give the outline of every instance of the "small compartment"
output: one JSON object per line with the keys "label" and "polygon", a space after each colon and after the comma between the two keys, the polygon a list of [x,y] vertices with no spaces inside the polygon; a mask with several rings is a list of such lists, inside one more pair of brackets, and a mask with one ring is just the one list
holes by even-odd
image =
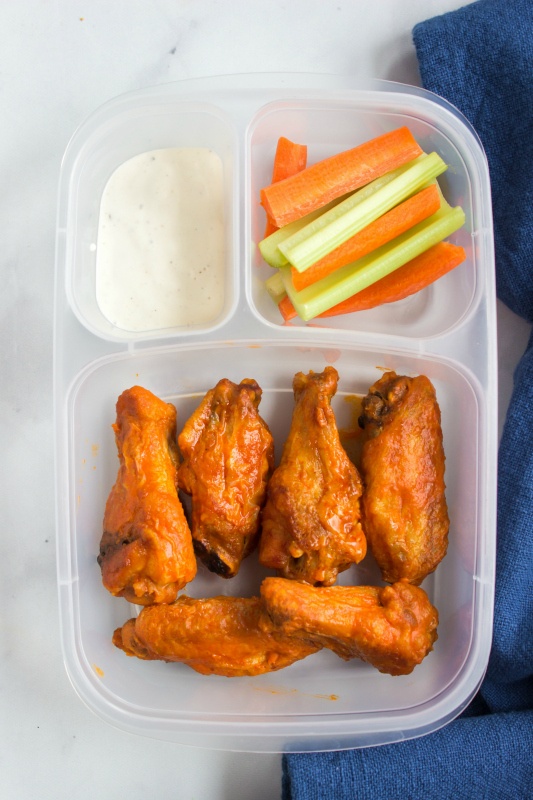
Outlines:
{"label": "small compartment", "polygon": [[[355,92],[347,102],[342,96],[287,100],[266,104],[251,121],[247,137],[248,201],[249,214],[247,223],[250,245],[247,256],[248,289],[251,306],[256,315],[270,326],[387,334],[412,339],[435,337],[449,331],[472,314],[484,289],[484,271],[492,268],[491,244],[490,192],[486,162],[482,151],[472,132],[451,110],[416,94]],[[271,174],[277,140],[281,135],[308,146],[308,165],[402,126],[407,126],[425,152],[437,151],[449,167],[438,180],[448,203],[463,207],[467,223],[448,240],[465,248],[467,260],[429,287],[405,299],[361,312],[322,319],[318,317],[306,323],[297,318],[286,324],[262,284],[275,271],[263,261],[257,245],[264,235],[265,214],[259,202],[260,190],[271,183]]]}
{"label": "small compartment", "polygon": [[[76,316],[88,330],[100,337],[114,341],[136,341],[180,335],[211,333],[223,325],[231,316],[238,302],[239,290],[236,259],[238,235],[238,193],[239,169],[238,142],[232,121],[216,105],[191,101],[179,102],[168,97],[137,99],[129,101],[119,100],[106,105],[80,128],[69,145],[63,166],[60,205],[65,210],[59,225],[64,228],[67,297]],[[214,308],[200,322],[193,320],[166,322],[155,315],[151,320],[146,307],[142,317],[123,313],[130,302],[128,291],[128,264],[119,263],[123,278],[119,280],[118,317],[112,317],[98,298],[97,261],[99,255],[99,228],[102,198],[109,180],[131,160],[169,148],[200,148],[202,152],[209,151],[220,180],[222,223],[218,220],[218,283]],[[158,295],[163,297],[168,289],[177,292],[174,275],[163,279],[148,268],[147,295],[159,284]],[[200,301],[188,296],[196,275],[191,275],[184,289],[187,305],[198,305]],[[175,271],[191,271],[191,261],[181,253]],[[138,240],[141,226],[138,214],[132,220],[132,254],[134,237]],[[124,195],[126,202],[137,189],[130,179],[130,196]],[[143,287],[137,290],[137,300],[146,293]],[[199,188],[210,191],[209,181]],[[163,198],[162,207],[168,206],[169,198]],[[168,281],[161,288],[161,280]]]}
{"label": "small compartment", "polygon": [[[68,488],[64,522],[67,533],[59,539],[60,585],[72,600],[63,599],[65,655],[69,674],[81,697],[98,713],[119,727],[156,737],[217,748],[269,751],[349,747],[399,739],[438,727],[460,710],[473,694],[483,674],[490,643],[491,599],[489,580],[492,568],[486,485],[488,473],[485,447],[479,421],[485,413],[485,400],[475,378],[447,360],[395,351],[386,352],[350,345],[334,348],[329,344],[304,345],[297,343],[264,341],[170,347],[99,359],[79,375],[67,399],[68,429]],[[111,644],[112,631],[136,612],[125,600],[111,597],[102,586],[99,567],[96,563],[105,501],[116,476],[117,460],[112,428],[118,394],[137,383],[177,405],[179,429],[205,392],[221,378],[254,377],[264,390],[260,410],[273,432],[278,461],[293,411],[292,378],[297,371],[321,370],[331,362],[341,375],[333,406],[341,432],[355,425],[353,396],[365,394],[384,366],[405,374],[426,374],[434,383],[442,412],[446,462],[447,497],[451,520],[449,554],[423,585],[440,614],[439,638],[432,653],[409,676],[392,678],[358,661],[345,662],[325,650],[278,672],[253,678],[203,677],[184,665],[140,661],[126,656]],[[235,579],[225,580],[201,568],[186,592],[194,596],[229,594],[249,596],[257,593],[264,571],[252,553]],[[341,575],[340,583],[379,583],[378,572],[369,557]]]}

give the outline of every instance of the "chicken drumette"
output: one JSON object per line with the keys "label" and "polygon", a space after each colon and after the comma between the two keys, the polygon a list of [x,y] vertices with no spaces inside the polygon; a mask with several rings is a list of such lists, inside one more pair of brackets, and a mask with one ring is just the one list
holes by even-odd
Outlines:
{"label": "chicken drumette", "polygon": [[284,447],[281,460],[269,483],[266,503],[262,517],[262,531],[259,556],[262,565],[276,569],[282,576],[325,586],[333,584],[339,572],[360,561],[366,555],[366,542],[360,522],[360,499],[362,488],[360,476],[341,445],[333,411],[330,402],[337,389],[338,372],[329,365],[322,373],[296,374],[293,383],[295,405],[289,435]]}
{"label": "chicken drumette", "polygon": [[287,636],[298,637],[329,649],[345,660],[357,658],[371,664],[381,672],[393,675],[409,674],[429,653],[437,637],[438,614],[423,590],[403,581],[383,588],[371,586],[347,586],[315,587],[281,578],[266,578],[261,585],[261,597],[272,620]]}
{"label": "chicken drumette", "polygon": [[163,401],[142,387],[136,386],[121,393],[116,405],[117,417],[113,426],[120,464],[116,481],[106,502],[98,562],[101,568],[103,584],[113,595],[125,597],[130,602],[143,605],[153,603],[170,603],[175,599],[179,590],[196,575],[196,564],[191,535],[177,491],[176,411],[173,405]]}
{"label": "chicken drumette", "polygon": [[179,435],[178,442],[183,458],[178,474],[179,487],[193,497],[191,527],[195,551],[210,570],[226,578],[232,577],[238,572],[242,559],[248,555],[255,546],[259,529],[259,514],[265,499],[267,482],[273,468],[274,446],[270,431],[258,411],[262,391],[253,379],[245,379],[238,385],[227,379],[223,379],[208,392]]}
{"label": "chicken drumette", "polygon": [[145,607],[136,619],[131,619],[114,632],[113,643],[128,655],[148,660],[160,660],[183,663],[205,676],[213,674],[229,677],[253,676],[281,669],[319,650],[321,645],[307,642],[302,637],[293,638],[278,630],[264,610],[259,597],[245,598],[222,596],[206,599],[195,599],[182,595],[173,605]]}
{"label": "chicken drumette", "polygon": [[433,385],[426,376],[411,378],[388,372],[372,386],[364,399],[360,424],[362,428],[361,470],[365,485],[362,503],[364,527],[369,546],[381,570],[384,580],[390,583],[405,579],[417,585],[435,569],[446,553],[449,523],[445,493],[444,473],[445,463],[440,413]]}

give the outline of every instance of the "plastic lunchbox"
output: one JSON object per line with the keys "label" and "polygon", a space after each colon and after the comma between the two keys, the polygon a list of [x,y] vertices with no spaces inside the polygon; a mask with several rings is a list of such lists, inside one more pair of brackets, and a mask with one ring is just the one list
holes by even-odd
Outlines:
{"label": "plastic lunchbox", "polygon": [[[203,79],[173,83],[120,97],[100,108],[77,130],[68,146],[61,169],[58,210],[55,315],[55,394],[58,576],[62,647],[67,673],[79,697],[103,719],[121,729],[144,736],[212,749],[275,752],[332,750],[388,743],[432,732],[457,716],[473,697],[483,677],[490,650],[494,586],[497,426],[495,288],[490,188],[486,159],[474,131],[456,110],[437,97],[416,88],[383,82],[360,85],[340,76],[267,74]],[[434,382],[442,414],[451,529],[448,555],[423,585],[440,615],[439,637],[432,653],[409,676],[390,677],[359,661],[346,662],[325,650],[283,670],[253,678],[203,677],[184,665],[130,659],[111,644],[112,631],[135,613],[134,607],[104,591],[97,561],[104,505],[118,467],[113,431],[116,398],[125,389],[138,383],[177,406],[179,426],[218,379],[256,378],[263,390],[261,412],[273,431],[278,459],[289,428],[293,404],[292,379],[297,371],[320,370],[332,363],[341,375],[334,406],[340,430],[354,426],[352,397],[364,394],[386,367],[408,375],[425,374]],[[260,188],[269,183],[277,137],[283,135],[308,145],[310,163],[405,123],[425,150],[436,150],[450,166],[440,182],[448,201],[463,206],[468,222],[452,239],[466,248],[468,260],[422,293],[391,305],[343,317],[284,325],[262,284],[270,272],[256,250],[266,221],[258,200]],[[153,330],[138,334],[115,328],[101,313],[95,295],[95,248],[101,195],[112,170],[139,152],[174,146],[206,146],[217,152],[223,162],[226,252],[224,303],[220,315],[207,326]],[[201,567],[186,591],[193,596],[256,594],[263,571],[252,554],[236,578],[226,581]],[[380,580],[369,557],[340,576],[340,583],[363,584]]]}

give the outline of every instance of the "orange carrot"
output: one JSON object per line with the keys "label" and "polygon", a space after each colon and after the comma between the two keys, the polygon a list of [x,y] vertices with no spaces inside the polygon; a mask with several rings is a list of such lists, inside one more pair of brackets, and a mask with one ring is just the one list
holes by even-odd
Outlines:
{"label": "orange carrot", "polygon": [[278,304],[278,308],[284,320],[285,321],[289,321],[297,316],[296,311],[288,295],[285,295]]}
{"label": "orange carrot", "polygon": [[297,219],[341,196],[355,190],[386,173],[421,155],[422,150],[407,127],[402,127],[377,137],[352,149],[339,153],[312,165],[292,176],[269,186],[261,190],[261,202],[267,213],[279,228]]}
{"label": "orange carrot", "polygon": [[303,272],[299,272],[293,267],[291,271],[294,288],[299,291],[344,265],[353,262],[390,241],[399,235],[436,212],[440,207],[440,196],[436,184],[432,184],[386,213],[327,255],[315,263]]}
{"label": "orange carrot", "polygon": [[272,182],[276,183],[305,169],[307,160],[307,146],[295,143],[283,136],[278,139],[273,168]]}
{"label": "orange carrot", "polygon": [[[305,169],[307,161],[307,146],[295,143],[285,137],[280,137],[278,141],[274,161],[272,176],[272,183],[276,183],[289,177]],[[264,237],[265,238],[279,228],[267,213],[267,219]]]}
{"label": "orange carrot", "polygon": [[[423,289],[453,269],[465,260],[466,254],[463,248],[447,242],[440,242],[395,271],[344,301],[319,315],[322,318],[369,309],[384,304],[403,299]],[[277,306],[286,322],[297,316],[289,297],[285,296]]]}

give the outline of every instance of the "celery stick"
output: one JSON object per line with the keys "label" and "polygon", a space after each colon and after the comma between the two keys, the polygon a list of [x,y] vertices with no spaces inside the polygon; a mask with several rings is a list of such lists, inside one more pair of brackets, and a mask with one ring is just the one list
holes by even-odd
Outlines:
{"label": "celery stick", "polygon": [[267,291],[274,303],[278,304],[281,299],[285,296],[286,292],[280,271],[278,269],[266,280],[264,284]]}
{"label": "celery stick", "polygon": [[369,195],[361,197],[361,193],[355,193],[318,220],[302,229],[277,246],[290,263],[299,271],[303,271],[395,206],[422,188],[447,169],[447,165],[436,152],[420,157],[401,174]]}
{"label": "celery stick", "polygon": [[318,209],[299,219],[294,221],[274,232],[260,242],[258,246],[262,256],[266,263],[275,268],[278,268],[289,263],[278,248],[279,244],[319,217],[324,213],[330,210],[347,198],[345,194],[343,197],[335,199],[322,208]]}
{"label": "celery stick", "polygon": [[464,224],[465,216],[461,207],[450,208],[444,207],[428,218],[387,244],[364,257],[343,267],[299,292],[295,291],[291,278],[290,266],[282,267],[281,272],[285,288],[298,314],[306,322],[384,277],[456,231]]}
{"label": "celery stick", "polygon": [[[335,199],[326,205],[291,223],[279,229],[261,241],[258,246],[264,260],[272,267],[279,268],[287,264],[288,260],[279,249],[279,245],[309,225],[313,223],[313,231],[318,231],[332,220],[327,214],[346,200],[357,197],[356,203],[360,203],[379,189],[387,185],[397,177],[406,172],[410,167],[427,156],[424,154],[378,178],[356,191]],[[302,238],[307,238],[310,232],[306,232]],[[297,236],[294,241],[298,241]]]}

